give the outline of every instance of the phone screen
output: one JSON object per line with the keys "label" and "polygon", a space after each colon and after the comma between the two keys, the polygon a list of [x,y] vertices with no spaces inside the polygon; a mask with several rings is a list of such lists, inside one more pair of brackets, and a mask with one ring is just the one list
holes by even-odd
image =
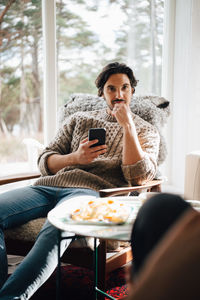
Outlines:
{"label": "phone screen", "polygon": [[96,139],[98,139],[98,142],[95,144],[90,147],[92,147],[96,146],[103,145],[105,144],[106,132],[107,131],[103,128],[90,128],[89,130],[88,137],[89,141]]}

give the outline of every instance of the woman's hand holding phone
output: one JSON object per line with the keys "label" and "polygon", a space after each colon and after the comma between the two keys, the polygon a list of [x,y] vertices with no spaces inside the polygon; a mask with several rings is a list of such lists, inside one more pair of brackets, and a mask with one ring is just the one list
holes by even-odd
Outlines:
{"label": "woman's hand holding phone", "polygon": [[94,146],[92,146],[99,142],[98,141],[97,139],[89,141],[88,138],[85,138],[85,139],[81,141],[78,150],[75,152],[76,156],[77,164],[86,164],[90,163],[96,158],[100,155],[106,153],[107,149],[107,147],[106,145]]}

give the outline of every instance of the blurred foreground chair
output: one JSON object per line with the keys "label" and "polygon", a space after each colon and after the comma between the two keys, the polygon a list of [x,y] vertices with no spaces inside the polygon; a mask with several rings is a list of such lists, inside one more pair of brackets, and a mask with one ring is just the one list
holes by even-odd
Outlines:
{"label": "blurred foreground chair", "polygon": [[[163,98],[146,96],[147,97],[135,97],[133,100],[133,104],[132,111],[158,128],[161,138],[159,155],[158,160],[158,165],[164,161],[166,154],[166,147],[165,142],[160,131],[160,129],[166,121],[169,114],[169,102]],[[36,219],[26,224],[14,229],[7,230],[5,233],[7,250],[9,254],[24,255],[29,251],[32,246],[39,231],[44,223],[44,219]],[[130,247],[120,248],[116,250],[118,251],[106,258],[107,244],[106,240],[101,240],[98,248],[99,254],[99,287],[104,290],[106,275],[110,272],[131,261],[132,257]],[[101,98],[92,95],[74,94],[60,111],[60,125],[67,116],[77,111],[100,109],[106,105]],[[89,248],[78,246],[75,244],[68,248],[63,257],[63,261],[69,263],[80,266],[91,268],[93,263],[93,251]],[[156,179],[143,186],[130,187],[102,190],[99,192],[101,197],[111,196],[125,194],[132,192],[136,192],[138,193],[153,190],[160,190],[160,185],[163,180]],[[41,175],[37,172],[34,173],[9,176],[0,179],[0,185],[7,184],[14,182],[33,179]]]}
{"label": "blurred foreground chair", "polygon": [[[137,279],[137,283],[133,283],[129,296],[125,300],[141,300],[145,299],[152,300],[166,300],[170,299],[193,300],[200,299],[200,286],[199,282],[200,274],[200,213],[194,210],[190,210],[185,213],[169,231],[152,252],[149,256]],[[200,151],[194,151],[187,154],[185,160],[184,198],[187,200],[195,200],[196,207],[199,211],[200,204],[196,201],[200,202]]]}
{"label": "blurred foreground chair", "polygon": [[146,299],[151,300],[195,300],[200,299],[200,286],[199,282],[200,274],[200,213],[190,208],[172,227],[163,238],[148,257],[143,267],[138,275],[137,280],[130,289],[131,289],[129,295],[125,300],[142,300]]}

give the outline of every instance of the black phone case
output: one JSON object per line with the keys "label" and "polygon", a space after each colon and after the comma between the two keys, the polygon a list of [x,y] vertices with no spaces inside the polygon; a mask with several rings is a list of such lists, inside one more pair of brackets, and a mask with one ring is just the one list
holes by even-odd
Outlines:
{"label": "black phone case", "polygon": [[95,147],[100,145],[104,145],[105,143],[106,134],[106,130],[103,128],[92,128],[90,129],[89,130],[88,137],[89,141],[96,139],[98,139],[98,143],[95,144],[90,147]]}

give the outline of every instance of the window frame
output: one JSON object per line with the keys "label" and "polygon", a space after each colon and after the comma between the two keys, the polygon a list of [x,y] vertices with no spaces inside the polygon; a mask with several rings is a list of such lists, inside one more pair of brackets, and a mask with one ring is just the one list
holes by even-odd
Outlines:
{"label": "window frame", "polygon": [[42,16],[43,38],[43,42],[44,64],[43,81],[43,85],[44,113],[44,145],[47,145],[51,141],[55,134],[57,127],[57,107],[58,103],[57,98],[57,75],[56,52],[56,0],[42,0]]}

